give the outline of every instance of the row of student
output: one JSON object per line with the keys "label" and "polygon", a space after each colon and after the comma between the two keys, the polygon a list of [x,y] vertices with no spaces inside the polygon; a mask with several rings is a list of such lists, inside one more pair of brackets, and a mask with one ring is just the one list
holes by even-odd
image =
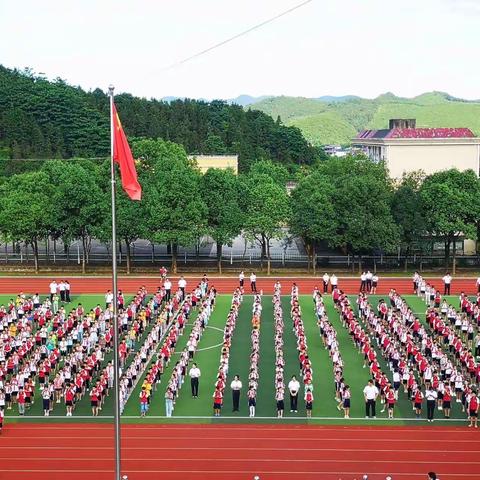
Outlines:
{"label": "row of student", "polygon": [[217,376],[214,387],[213,400],[214,416],[220,416],[226,387],[226,379],[229,372],[229,363],[232,340],[236,325],[240,306],[243,300],[243,288],[239,287],[233,293],[231,304],[224,329],[223,336],[223,343],[220,355],[219,367],[217,372]]}
{"label": "row of student", "polygon": [[[261,325],[262,303],[262,297],[259,293],[255,294],[252,310],[252,325],[250,337],[251,341],[250,364],[248,378],[248,386],[247,395],[249,411],[249,417],[255,417],[257,389],[258,387],[259,375],[260,347],[260,333]],[[239,398],[240,392],[237,388],[232,390],[233,400],[233,411],[239,411]]]}
{"label": "row of student", "polygon": [[274,382],[275,390],[275,399],[278,418],[282,418],[284,414],[284,404],[285,388],[284,375],[285,363],[283,347],[284,349],[284,341],[283,337],[284,327],[283,311],[281,299],[281,287],[280,282],[275,282],[273,300],[274,325],[274,329],[275,371],[275,378]]}
{"label": "row of student", "polygon": [[320,334],[324,348],[326,349],[332,362],[335,390],[335,398],[337,402],[337,410],[343,410],[344,418],[348,419],[350,414],[351,391],[349,386],[345,381],[343,374],[344,363],[340,352],[338,339],[336,330],[330,322],[327,315],[322,296],[318,288],[314,288],[313,299],[315,306],[315,311]]}
{"label": "row of student", "polygon": [[[308,353],[308,348],[307,341],[299,300],[299,290],[297,284],[293,283],[291,291],[291,315],[293,326],[293,331],[296,338],[300,372],[303,382],[305,390],[305,404],[307,417],[311,417],[314,399],[313,394],[313,371],[311,362]],[[290,402],[290,411],[298,413],[298,404],[299,388],[296,387],[296,379],[292,379],[289,384]]]}

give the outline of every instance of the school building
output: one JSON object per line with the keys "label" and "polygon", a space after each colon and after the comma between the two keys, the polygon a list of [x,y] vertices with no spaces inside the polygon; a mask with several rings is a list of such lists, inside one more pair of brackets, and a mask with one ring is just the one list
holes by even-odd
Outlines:
{"label": "school building", "polygon": [[469,128],[417,128],[415,119],[391,119],[388,129],[362,131],[352,142],[352,146],[361,149],[374,161],[385,161],[392,178],[401,178],[403,173],[422,169],[427,175],[439,171],[454,168],[461,170],[471,169],[480,175],[480,138],[475,136]]}
{"label": "school building", "polygon": [[235,174],[238,174],[238,155],[190,155],[189,158],[195,160],[200,171],[204,173],[210,168],[224,169],[231,168]]}

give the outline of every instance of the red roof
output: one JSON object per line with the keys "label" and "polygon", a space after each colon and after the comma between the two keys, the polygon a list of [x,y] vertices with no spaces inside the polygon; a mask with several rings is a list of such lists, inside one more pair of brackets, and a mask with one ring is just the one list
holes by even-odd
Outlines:
{"label": "red roof", "polygon": [[390,132],[387,138],[470,138],[475,136],[469,128],[402,128],[393,128]]}
{"label": "red roof", "polygon": [[469,128],[395,128],[390,130],[386,129],[378,130],[366,130],[358,134],[357,138],[362,139],[377,139],[400,138],[417,138],[421,139],[442,138],[471,138],[476,137]]}

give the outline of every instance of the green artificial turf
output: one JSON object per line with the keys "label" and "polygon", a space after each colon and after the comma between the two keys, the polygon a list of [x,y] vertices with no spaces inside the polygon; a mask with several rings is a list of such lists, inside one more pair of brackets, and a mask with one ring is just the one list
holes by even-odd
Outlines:
{"label": "green artificial turf", "polygon": [[[280,420],[276,418],[274,379],[275,370],[274,327],[272,296],[268,295],[263,296],[260,335],[260,377],[257,395],[256,418],[248,418],[247,392],[251,345],[250,337],[253,296],[246,295],[240,308],[231,348],[229,373],[221,417],[215,418],[212,411],[214,385],[218,368],[224,327],[231,302],[231,295],[219,295],[208,326],[203,335],[194,358],[201,370],[199,399],[191,398],[190,383],[188,376],[177,400],[172,419],[165,418],[164,394],[176,357],[185,346],[196,316],[194,311],[183,335],[179,340],[175,355],[152,396],[150,410],[145,418],[140,418],[138,397],[142,376],[125,407],[122,423],[270,423],[355,424],[369,425],[388,424],[416,424],[411,406],[402,390],[395,412],[396,420],[386,420],[386,413],[380,413],[381,403],[377,403],[377,420],[364,420],[363,389],[369,379],[369,370],[363,367],[363,355],[358,352],[352,342],[347,330],[342,324],[329,294],[324,300],[329,319],[337,332],[340,350],[344,363],[344,378],[351,387],[352,397],[351,420],[343,420],[343,413],[337,410],[335,401],[332,363],[320,337],[311,295],[307,292],[301,292],[300,301],[310,357],[313,366],[314,405],[311,420],[306,420],[302,386],[299,398],[297,414],[290,413],[288,391],[285,400],[285,418]],[[16,417],[16,411],[7,411],[7,421],[53,421],[73,422],[81,416],[87,416],[81,421],[111,422],[113,410],[113,396],[108,397],[100,417],[90,418],[91,414],[88,395],[78,404],[73,417],[66,418],[64,404],[57,405],[49,418],[31,418],[42,415],[40,394],[37,390],[35,404],[24,418]],[[290,314],[290,295],[282,295],[282,303],[285,327],[284,332],[285,383],[295,374],[299,380],[298,354]],[[239,412],[233,414],[230,383],[236,373],[240,375],[243,385]],[[99,303],[103,305],[103,295],[72,296],[73,307],[81,302],[87,310]],[[417,297],[411,295],[404,297],[424,322],[425,303]],[[452,403],[452,416],[460,421],[465,419],[458,404]],[[372,295],[370,301],[375,308],[380,297]],[[13,295],[1,295],[0,303],[8,301]],[[382,368],[388,368],[376,349]],[[453,295],[450,299],[456,306],[458,298]],[[441,412],[436,412],[436,419],[440,418]],[[106,357],[105,363],[111,358],[111,354]],[[439,421],[439,424],[453,424]]]}

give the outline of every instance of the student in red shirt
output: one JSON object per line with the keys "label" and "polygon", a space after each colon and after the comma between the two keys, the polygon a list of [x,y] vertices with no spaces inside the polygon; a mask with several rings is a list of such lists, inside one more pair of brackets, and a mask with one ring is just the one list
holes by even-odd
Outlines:
{"label": "student in red shirt", "polygon": [[450,418],[451,404],[452,394],[450,386],[446,385],[444,390],[442,402],[442,406],[445,418]]}
{"label": "student in red shirt", "polygon": [[307,416],[307,418],[311,418],[312,415],[313,401],[314,400],[312,391],[309,388],[305,394],[305,405]]}
{"label": "student in red shirt", "polygon": [[90,392],[90,398],[92,410],[92,415],[94,416],[98,416],[99,397],[96,388],[93,388]]}
{"label": "student in red shirt", "polygon": [[2,432],[4,419],[4,410],[0,408],[0,433]]}
{"label": "student in red shirt", "polygon": [[25,409],[26,395],[22,387],[21,386],[17,397],[17,399],[19,415],[23,416],[25,413]]}
{"label": "student in red shirt", "polygon": [[385,398],[387,406],[388,416],[389,419],[393,419],[394,406],[395,406],[396,401],[395,394],[395,390],[391,388],[387,391],[386,396],[386,398]]}
{"label": "student in red shirt", "polygon": [[414,396],[414,406],[417,419],[419,419],[421,415],[422,411],[422,404],[424,396],[421,390],[421,388],[418,388]]}
{"label": "student in red shirt", "polygon": [[220,416],[220,414],[223,402],[223,394],[221,390],[217,387],[213,395],[214,401],[213,407],[214,411],[214,416]]}
{"label": "student in red shirt", "polygon": [[479,403],[479,399],[476,393],[476,391],[472,391],[468,404],[468,411],[470,423],[469,427],[475,426],[473,427],[478,428],[478,423],[477,425],[478,417]]}
{"label": "student in red shirt", "polygon": [[139,395],[140,403],[141,417],[145,417],[148,410],[148,393],[145,386],[143,386],[141,391]]}
{"label": "student in red shirt", "polygon": [[74,401],[76,393],[75,388],[69,384],[66,389],[64,394],[66,409],[67,411],[66,416],[72,416],[73,412]]}

